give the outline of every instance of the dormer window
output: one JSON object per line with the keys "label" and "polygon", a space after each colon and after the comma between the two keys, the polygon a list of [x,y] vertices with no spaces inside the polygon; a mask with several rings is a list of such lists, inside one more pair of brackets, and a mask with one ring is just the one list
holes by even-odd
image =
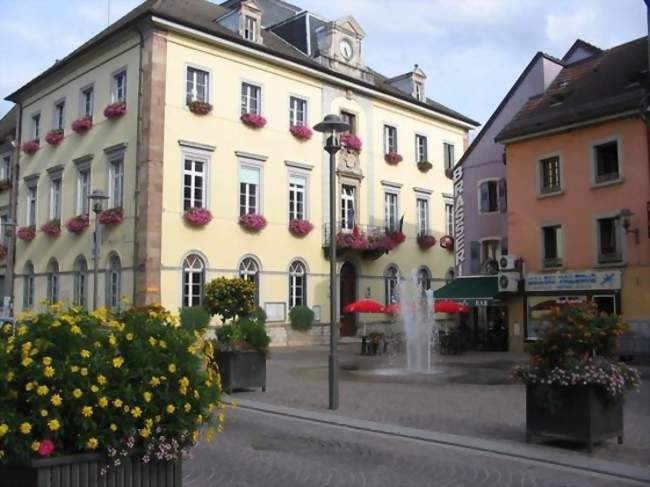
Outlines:
{"label": "dormer window", "polygon": [[249,41],[253,42],[257,42],[257,34],[258,24],[257,19],[251,16],[246,15],[244,21],[244,38]]}
{"label": "dormer window", "polygon": [[423,86],[422,82],[418,81],[414,81],[414,95],[417,100],[422,100],[423,98]]}
{"label": "dormer window", "polygon": [[[238,24],[238,31],[240,36],[249,42],[260,43],[262,42],[261,26],[263,11],[253,0],[245,0],[240,2],[239,9],[232,14],[237,17],[224,17],[225,25],[231,24],[233,29]],[[233,25],[226,19],[231,18],[233,20],[238,19]]]}

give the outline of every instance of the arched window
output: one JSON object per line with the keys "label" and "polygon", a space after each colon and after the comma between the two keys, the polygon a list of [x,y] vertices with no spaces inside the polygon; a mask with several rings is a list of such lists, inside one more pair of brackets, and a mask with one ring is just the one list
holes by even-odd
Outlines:
{"label": "arched window", "polygon": [[118,307],[120,302],[121,288],[121,264],[119,256],[117,254],[113,254],[109,257],[108,264],[106,286],[107,297],[106,302],[107,307],[114,309]]}
{"label": "arched window", "polygon": [[59,301],[59,268],[58,263],[55,259],[51,259],[48,264],[47,271],[47,298],[49,303],[53,304]]}
{"label": "arched window", "polygon": [[455,273],[454,268],[449,268],[445,274],[445,279],[446,283],[449,283],[454,280],[455,276]]}
{"label": "arched window", "polygon": [[290,309],[296,306],[306,306],[307,303],[306,294],[307,274],[305,264],[297,260],[292,262],[289,269],[289,307]]}
{"label": "arched window", "polygon": [[385,303],[388,305],[397,302],[397,294],[399,282],[399,269],[394,265],[390,265],[386,270],[384,274],[385,286]]}
{"label": "arched window", "polygon": [[74,269],[74,304],[83,307],[87,307],[87,285],[88,269],[86,260],[84,256],[80,256],[75,260]]}
{"label": "arched window", "polygon": [[199,306],[202,301],[203,287],[205,280],[205,265],[203,260],[198,254],[190,254],[185,259],[183,263],[183,285],[182,306],[185,307]]}
{"label": "arched window", "polygon": [[242,260],[239,267],[239,276],[242,278],[254,283],[256,288],[255,295],[255,300],[256,304],[259,304],[259,265],[256,260],[250,257],[247,257]]}
{"label": "arched window", "polygon": [[32,263],[29,260],[25,265],[24,269],[23,286],[23,309],[28,310],[32,308],[34,304],[34,268]]}
{"label": "arched window", "polygon": [[431,288],[431,274],[428,268],[422,266],[417,272],[417,282],[418,286],[423,292]]}

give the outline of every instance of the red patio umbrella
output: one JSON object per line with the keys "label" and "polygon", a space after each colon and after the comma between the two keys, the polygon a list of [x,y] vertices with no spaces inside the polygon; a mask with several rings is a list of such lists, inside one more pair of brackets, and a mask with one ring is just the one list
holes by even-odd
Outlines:
{"label": "red patio umbrella", "polygon": [[362,299],[349,304],[343,308],[343,312],[348,313],[358,312],[361,313],[384,313],[384,306],[380,303],[374,300],[370,299]]}
{"label": "red patio umbrella", "polygon": [[469,306],[452,300],[436,300],[434,303],[434,311],[442,313],[450,313],[469,312]]}
{"label": "red patio umbrella", "polygon": [[390,315],[394,315],[398,313],[399,311],[399,306],[397,303],[393,303],[393,304],[386,306],[383,311],[386,314]]}

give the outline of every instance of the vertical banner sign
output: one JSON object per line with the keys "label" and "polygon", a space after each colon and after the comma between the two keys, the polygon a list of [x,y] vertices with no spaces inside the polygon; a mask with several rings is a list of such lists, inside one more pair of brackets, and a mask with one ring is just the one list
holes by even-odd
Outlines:
{"label": "vertical banner sign", "polygon": [[462,166],[457,166],[453,172],[454,194],[454,213],[455,223],[454,227],[455,251],[456,276],[462,275],[462,265],[465,260],[464,235],[464,199],[463,170]]}

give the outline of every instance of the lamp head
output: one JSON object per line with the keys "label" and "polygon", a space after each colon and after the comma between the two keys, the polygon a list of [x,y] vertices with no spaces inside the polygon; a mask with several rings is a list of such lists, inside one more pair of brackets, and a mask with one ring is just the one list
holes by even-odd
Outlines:
{"label": "lamp head", "polygon": [[315,131],[332,135],[348,131],[350,128],[349,124],[343,121],[340,116],[332,114],[326,115],[323,121],[314,126]]}

